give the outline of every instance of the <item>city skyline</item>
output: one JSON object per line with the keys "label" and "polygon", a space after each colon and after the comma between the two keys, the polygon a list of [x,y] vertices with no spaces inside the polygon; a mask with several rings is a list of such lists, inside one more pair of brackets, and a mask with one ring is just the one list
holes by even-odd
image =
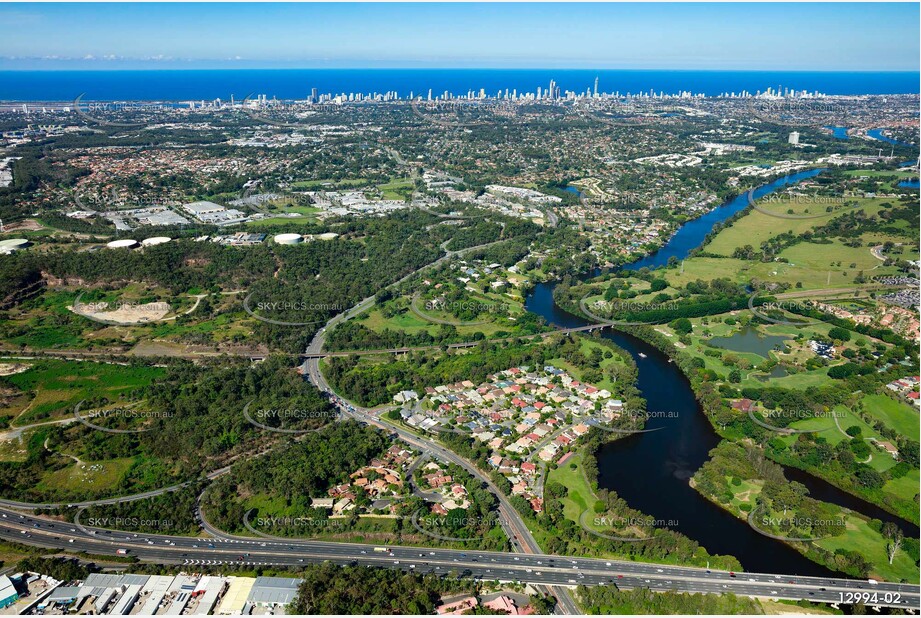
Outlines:
{"label": "city skyline", "polygon": [[909,3],[851,4],[613,4],[404,4],[207,4],[157,5],[116,3],[103,5],[22,3],[0,6],[0,18],[9,28],[0,44],[0,69],[309,68],[618,68],[625,69],[857,71],[889,70],[914,71],[919,69],[918,5]]}

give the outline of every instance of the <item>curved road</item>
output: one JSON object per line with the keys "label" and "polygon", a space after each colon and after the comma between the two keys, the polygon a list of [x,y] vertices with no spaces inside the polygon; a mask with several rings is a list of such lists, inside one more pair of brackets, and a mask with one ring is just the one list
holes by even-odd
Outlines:
{"label": "curved road", "polygon": [[[450,461],[462,467],[489,488],[499,502],[500,519],[514,551],[535,554],[541,551],[522,518],[491,479],[470,462],[432,440],[420,437],[381,418],[375,416],[371,410],[343,400],[336,395],[320,371],[318,355],[322,354],[326,334],[339,324],[348,320],[374,304],[375,296],[363,300],[349,310],[334,317],[316,333],[305,351],[307,358],[302,367],[303,374],[322,392],[326,393],[336,401],[342,401],[343,411],[356,418],[395,433],[406,442],[418,448],[425,454],[437,457],[444,461]],[[447,253],[437,260],[407,275],[382,289],[395,287],[417,274],[447,261],[458,255],[494,245],[500,241],[454,251],[447,250],[448,240],[441,246]],[[580,610],[566,590],[558,590],[553,593],[558,603],[558,609],[567,614],[579,614]]]}

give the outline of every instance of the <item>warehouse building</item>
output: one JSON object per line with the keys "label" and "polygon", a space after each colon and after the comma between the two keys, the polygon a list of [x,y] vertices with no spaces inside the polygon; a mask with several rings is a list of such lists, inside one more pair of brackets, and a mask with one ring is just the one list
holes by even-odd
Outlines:
{"label": "warehouse building", "polygon": [[248,604],[261,607],[268,607],[285,606],[291,603],[296,596],[301,580],[293,578],[273,577],[257,577],[247,600]]}
{"label": "warehouse building", "polygon": [[9,577],[3,574],[0,578],[0,609],[8,607],[17,601],[19,597],[19,595],[13,583]]}

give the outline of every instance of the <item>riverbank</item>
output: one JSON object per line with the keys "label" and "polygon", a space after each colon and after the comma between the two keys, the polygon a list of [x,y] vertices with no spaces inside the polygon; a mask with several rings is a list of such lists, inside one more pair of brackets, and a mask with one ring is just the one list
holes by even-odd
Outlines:
{"label": "riverbank", "polygon": [[807,495],[805,487],[786,478],[782,467],[765,460],[760,450],[744,443],[723,441],[711,454],[711,459],[693,476],[693,486],[709,501],[744,521],[755,531],[786,544],[812,560],[856,578],[870,577],[883,581],[917,582],[918,540],[909,538],[901,538],[893,525],[871,520],[861,514],[833,504],[819,501]]}
{"label": "riverbank", "polygon": [[[852,513],[852,520],[844,536],[823,540],[813,545],[772,539],[776,543],[782,543],[808,560],[836,571],[856,575],[860,567],[854,567],[846,557],[851,545],[862,548],[863,553],[873,556],[869,573],[886,573],[880,578],[891,579],[895,573],[901,574],[896,578],[910,580],[907,567],[913,564],[904,552],[900,559],[900,568],[892,569],[885,565],[885,541],[877,530],[870,529],[870,518],[856,511]],[[671,360],[687,380],[701,411],[706,416],[709,427],[727,444],[745,437],[730,430],[720,424],[718,414],[724,408],[720,393],[714,389],[712,384],[696,379],[698,367],[694,365],[693,358],[684,353],[658,329],[650,326],[635,326],[630,328],[630,334],[653,346]],[[747,520],[697,487],[695,482],[688,484],[708,503],[748,525]],[[905,522],[896,517],[889,517],[909,536],[916,532],[909,522]],[[820,502],[831,507],[839,508],[834,502]],[[807,484],[813,487],[820,479],[814,478]],[[917,552],[917,540],[908,550]],[[749,526],[754,534],[762,534]],[[762,535],[766,541],[771,540],[768,535]],[[802,471],[797,479],[804,480]],[[578,311],[578,307],[567,307],[574,311]],[[883,513],[875,513],[884,517]]]}
{"label": "riverbank", "polygon": [[[603,336],[631,352],[640,367],[639,385],[651,411],[672,412],[650,420],[649,429],[662,429],[603,446],[599,453],[599,486],[613,490],[629,504],[660,519],[677,521],[673,528],[700,542],[710,551],[740,556],[745,568],[802,574],[814,573],[831,574],[829,570],[782,543],[758,534],[745,523],[709,502],[687,482],[708,459],[708,454],[722,439],[712,418],[704,412],[709,396],[720,402],[720,394],[711,383],[706,393],[694,388],[690,378],[693,367],[682,367],[677,346],[668,347],[669,339],[649,327],[629,327],[606,331]],[[586,318],[578,306],[579,297],[557,305],[559,284],[536,285],[525,306],[549,322],[563,328],[581,327],[598,321]],[[660,251],[657,259],[666,264],[671,257],[681,260],[700,245],[671,245],[666,252]],[[824,500],[830,494],[853,501],[857,499],[818,479],[811,479],[811,492],[819,488]],[[726,219],[745,210],[750,204],[747,199],[736,212],[725,212]],[[764,189],[756,197],[764,197],[773,190],[783,187],[782,183]],[[646,277],[640,272],[646,288],[657,275]],[[597,276],[601,271],[596,268],[579,279]],[[702,243],[711,230],[701,230],[698,238]],[[663,345],[655,345],[654,334],[662,338]],[[628,268],[635,271],[639,264],[632,264]],[[630,287],[631,295],[638,288]],[[681,272],[677,269],[664,272]]]}

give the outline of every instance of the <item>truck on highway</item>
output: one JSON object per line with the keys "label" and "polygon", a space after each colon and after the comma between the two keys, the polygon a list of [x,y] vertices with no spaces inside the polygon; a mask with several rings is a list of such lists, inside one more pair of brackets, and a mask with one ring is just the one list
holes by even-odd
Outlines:
{"label": "truck on highway", "polygon": [[385,547],[375,547],[374,550],[376,552],[388,553],[390,551]]}
{"label": "truck on highway", "polygon": [[116,550],[116,554],[121,555],[127,555],[129,551],[130,550],[121,548]]}

